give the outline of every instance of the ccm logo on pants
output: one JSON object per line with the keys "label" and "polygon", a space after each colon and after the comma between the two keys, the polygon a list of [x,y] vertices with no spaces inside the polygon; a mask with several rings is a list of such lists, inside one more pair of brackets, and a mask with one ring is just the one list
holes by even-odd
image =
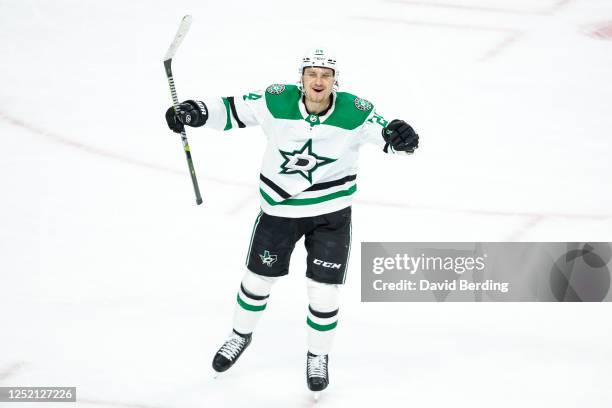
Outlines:
{"label": "ccm logo on pants", "polygon": [[341,268],[341,264],[328,262],[323,261],[315,258],[313,262],[315,265],[319,265],[324,267],[326,268],[339,269]]}

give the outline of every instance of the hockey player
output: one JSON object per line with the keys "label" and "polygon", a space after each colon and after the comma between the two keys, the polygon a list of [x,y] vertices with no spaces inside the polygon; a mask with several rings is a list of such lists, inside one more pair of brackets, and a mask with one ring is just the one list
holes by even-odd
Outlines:
{"label": "hockey player", "polygon": [[273,84],[264,91],[206,101],[188,100],[180,104],[177,113],[171,106],[166,113],[167,123],[174,132],[181,132],[185,125],[223,130],[260,125],[268,140],[261,168],[259,190],[261,201],[261,210],[255,221],[246,259],[246,272],[239,287],[233,322],[233,331],[214,357],[212,365],[217,372],[223,372],[231,367],[249,345],[256,325],[266,307],[272,286],[278,278],[288,273],[290,256],[297,241],[304,236],[307,253],[307,288],[309,300],[306,323],[308,332],[307,383],[310,390],[317,392],[326,388],[329,382],[328,357],[337,324],[339,307],[338,300],[339,287],[345,282],[351,243],[351,203],[355,189],[359,147],[366,143],[378,144],[385,153],[411,154],[418,146],[419,138],[411,126],[402,120],[386,121],[368,100],[338,90],[339,73],[335,56],[324,49],[315,49],[305,55],[299,67],[300,78],[297,85]]}

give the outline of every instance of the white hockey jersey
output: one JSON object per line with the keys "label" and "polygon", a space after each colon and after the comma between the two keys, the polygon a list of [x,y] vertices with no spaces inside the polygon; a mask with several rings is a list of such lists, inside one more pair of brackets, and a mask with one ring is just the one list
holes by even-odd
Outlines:
{"label": "white hockey jersey", "polygon": [[[366,143],[374,143],[383,148],[385,144],[381,131],[388,122],[374,111],[374,107],[369,101],[344,92],[337,92],[329,110],[321,116],[307,113],[298,86],[277,84],[267,88],[265,92],[255,92],[237,97],[226,97],[216,100],[205,101],[209,111],[209,117],[205,127],[222,130],[260,125],[268,141],[261,168],[259,189],[262,210],[269,215],[295,218],[326,214],[350,206],[355,192],[359,147]],[[389,147],[384,152],[396,153]]]}

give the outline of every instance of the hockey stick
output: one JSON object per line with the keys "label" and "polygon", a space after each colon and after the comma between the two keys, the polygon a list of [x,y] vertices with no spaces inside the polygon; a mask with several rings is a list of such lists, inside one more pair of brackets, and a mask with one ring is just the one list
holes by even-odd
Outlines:
{"label": "hockey stick", "polygon": [[[188,31],[191,25],[192,19],[191,15],[185,15],[182,20],[178,30],[164,58],[164,65],[175,110],[178,111],[178,106],[179,102],[175,87],[174,81],[171,68],[172,60],[177,50]],[[196,197],[196,202],[199,206],[203,201],[200,192],[192,159],[188,142],[185,130],[181,131],[181,138],[187,161]]]}

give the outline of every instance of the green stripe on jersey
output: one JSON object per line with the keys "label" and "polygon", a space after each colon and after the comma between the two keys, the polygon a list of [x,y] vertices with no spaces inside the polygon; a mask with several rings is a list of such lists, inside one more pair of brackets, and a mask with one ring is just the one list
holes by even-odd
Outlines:
{"label": "green stripe on jersey", "polygon": [[222,100],[225,106],[226,112],[226,125],[224,129],[222,130],[226,131],[231,129],[232,128],[231,115],[231,111],[229,102],[227,98],[222,96]]}
{"label": "green stripe on jersey", "polygon": [[316,204],[327,201],[346,196],[352,195],[356,190],[356,185],[352,185],[349,189],[339,191],[322,196],[318,197],[310,198],[297,199],[291,198],[281,201],[276,201],[260,188],[260,193],[264,199],[268,204],[273,206],[278,205],[309,205]]}
{"label": "green stripe on jersey", "polygon": [[241,299],[239,293],[237,296],[237,301],[240,306],[244,309],[250,311],[261,311],[265,309],[267,305],[267,303],[263,305],[259,306],[250,305]]}
{"label": "green stripe on jersey", "polygon": [[330,324],[325,325],[321,325],[314,322],[308,317],[307,320],[307,324],[312,328],[319,331],[328,331],[334,329],[337,325],[338,322],[336,321]]}

